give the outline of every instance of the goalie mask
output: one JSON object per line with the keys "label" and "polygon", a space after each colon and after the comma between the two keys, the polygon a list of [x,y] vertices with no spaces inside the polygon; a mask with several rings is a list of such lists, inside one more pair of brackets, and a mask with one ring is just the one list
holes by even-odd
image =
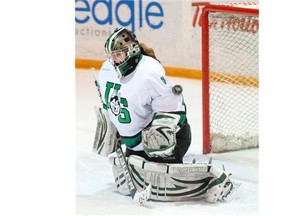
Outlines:
{"label": "goalie mask", "polygon": [[110,61],[115,68],[119,78],[123,76],[127,76],[129,74],[134,71],[141,57],[141,53],[140,46],[135,34],[125,28],[119,28],[121,29],[116,29],[109,37],[106,41],[105,44],[105,50],[107,59]]}

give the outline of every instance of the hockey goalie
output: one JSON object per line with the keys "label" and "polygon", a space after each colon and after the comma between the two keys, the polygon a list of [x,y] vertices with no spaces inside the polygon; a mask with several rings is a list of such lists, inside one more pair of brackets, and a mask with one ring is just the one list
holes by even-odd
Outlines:
{"label": "hockey goalie", "polygon": [[[111,163],[117,189],[122,194],[131,195],[134,200],[141,202],[149,199],[163,201],[181,201],[191,199],[200,199],[204,198],[209,202],[215,202],[227,199],[233,190],[234,185],[229,176],[222,168],[218,168],[209,163],[205,164],[183,164],[183,158],[191,143],[191,130],[186,115],[187,111],[180,85],[172,85],[165,75],[165,70],[156,57],[154,51],[138,41],[134,33],[125,28],[115,29],[105,42],[105,51],[107,59],[103,64],[99,72],[98,78],[95,82],[103,107],[96,107],[97,125],[94,143],[94,151],[98,154],[108,157]],[[125,145],[125,154],[120,145]]]}
{"label": "hockey goalie", "polygon": [[[113,173],[116,187],[121,195],[132,195],[132,191],[128,184],[132,184],[135,190],[142,191],[149,187],[149,191],[145,195],[144,201],[148,200],[163,201],[176,201],[199,200],[203,199],[211,203],[230,201],[233,197],[235,190],[239,187],[239,183],[233,182],[230,177],[230,173],[228,173],[222,168],[213,165],[210,161],[206,163],[197,163],[194,161],[191,163],[175,163],[155,162],[147,160],[140,156],[132,154],[126,158],[125,154],[122,151],[120,144],[119,134],[109,118],[106,110],[98,107],[95,108],[97,116],[97,128],[94,143],[94,151],[98,154],[109,158]],[[153,139],[153,145],[158,142],[162,144],[162,140]],[[125,157],[125,165],[121,164],[121,157]],[[141,142],[147,142],[147,149],[150,145],[150,141],[145,140]],[[116,154],[118,148],[120,148],[120,154]],[[158,155],[157,160],[164,159]],[[146,129],[141,133],[146,134]],[[126,178],[127,174],[131,182]],[[124,169],[126,164],[128,170]],[[150,128],[149,133],[153,133]]]}

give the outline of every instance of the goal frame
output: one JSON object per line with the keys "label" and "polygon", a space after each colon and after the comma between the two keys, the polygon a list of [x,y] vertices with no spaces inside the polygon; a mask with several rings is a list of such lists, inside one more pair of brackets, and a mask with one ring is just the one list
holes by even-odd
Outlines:
{"label": "goal frame", "polygon": [[218,12],[230,13],[234,13],[251,16],[251,15],[259,17],[259,9],[253,8],[239,7],[232,5],[219,5],[207,4],[202,10],[201,20],[202,28],[202,107],[203,129],[203,154],[207,154],[211,152],[210,139],[210,124],[209,103],[210,99],[209,92],[209,21],[208,17],[209,13]]}

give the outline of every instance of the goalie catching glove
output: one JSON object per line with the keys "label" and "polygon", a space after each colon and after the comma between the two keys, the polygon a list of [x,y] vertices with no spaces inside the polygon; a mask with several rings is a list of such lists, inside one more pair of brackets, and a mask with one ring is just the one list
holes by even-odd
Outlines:
{"label": "goalie catching glove", "polygon": [[164,113],[159,112],[155,115],[153,120],[151,126],[147,128],[142,131],[142,139],[144,150],[148,156],[153,157],[167,157],[173,155],[176,142],[176,132],[181,128],[177,125],[180,119],[180,116],[176,114]]}

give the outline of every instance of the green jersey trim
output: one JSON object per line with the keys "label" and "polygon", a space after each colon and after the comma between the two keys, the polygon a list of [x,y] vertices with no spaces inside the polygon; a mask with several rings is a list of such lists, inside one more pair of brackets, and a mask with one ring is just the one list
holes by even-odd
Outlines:
{"label": "green jersey trim", "polygon": [[140,131],[139,133],[133,136],[129,137],[121,136],[121,143],[125,144],[127,147],[132,148],[136,146],[141,143],[142,139],[142,132]]}
{"label": "green jersey trim", "polygon": [[[184,112],[170,112],[170,113],[179,115],[180,117],[178,124],[181,126],[186,122],[186,113]],[[153,120],[156,119],[162,118],[162,115],[158,115],[157,117],[155,112],[153,119]],[[165,118],[171,118],[173,117],[165,116]]]}

